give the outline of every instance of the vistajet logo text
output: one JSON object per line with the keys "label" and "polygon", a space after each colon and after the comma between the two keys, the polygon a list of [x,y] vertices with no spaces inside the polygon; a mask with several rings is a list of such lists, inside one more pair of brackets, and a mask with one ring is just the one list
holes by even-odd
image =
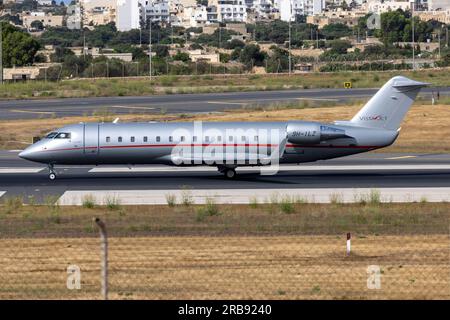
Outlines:
{"label": "vistajet logo text", "polygon": [[376,115],[372,116],[361,116],[359,117],[361,121],[385,121],[387,120],[387,116],[379,115]]}

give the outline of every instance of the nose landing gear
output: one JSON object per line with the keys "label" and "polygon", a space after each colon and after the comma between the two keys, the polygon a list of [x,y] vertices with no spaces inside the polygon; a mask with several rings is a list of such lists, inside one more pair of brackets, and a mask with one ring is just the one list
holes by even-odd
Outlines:
{"label": "nose landing gear", "polygon": [[53,164],[50,164],[48,165],[49,169],[49,178],[52,182],[53,181],[56,179],[56,173],[55,173]]}

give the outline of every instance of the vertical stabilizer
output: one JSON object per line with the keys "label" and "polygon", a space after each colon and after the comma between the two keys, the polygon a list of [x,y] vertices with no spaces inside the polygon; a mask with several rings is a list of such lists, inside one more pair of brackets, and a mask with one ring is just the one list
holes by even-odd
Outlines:
{"label": "vertical stabilizer", "polygon": [[416,98],[421,88],[428,85],[427,83],[419,82],[412,80],[402,76],[396,76],[388,81],[367,103],[350,121],[354,125],[373,128],[383,128],[391,130],[395,130],[399,128],[402,121],[408,111]]}

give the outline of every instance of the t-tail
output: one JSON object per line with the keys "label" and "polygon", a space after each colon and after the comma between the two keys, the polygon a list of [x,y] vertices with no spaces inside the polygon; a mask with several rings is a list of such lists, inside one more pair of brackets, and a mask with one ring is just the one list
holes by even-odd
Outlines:
{"label": "t-tail", "polygon": [[429,84],[412,80],[402,76],[396,76],[389,80],[367,103],[351,120],[348,124],[365,127],[374,128],[382,128],[390,130],[395,130],[399,129],[401,123],[417,96],[421,88]]}

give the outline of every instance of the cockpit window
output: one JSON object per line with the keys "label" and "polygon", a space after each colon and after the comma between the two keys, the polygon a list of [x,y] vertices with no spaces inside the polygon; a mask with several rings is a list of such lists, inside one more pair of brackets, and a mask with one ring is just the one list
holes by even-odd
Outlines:
{"label": "cockpit window", "polygon": [[58,133],[56,137],[54,138],[59,139],[70,139],[71,135],[70,133]]}
{"label": "cockpit window", "polygon": [[52,132],[48,134],[45,138],[49,139],[53,139],[58,133],[56,132]]}

